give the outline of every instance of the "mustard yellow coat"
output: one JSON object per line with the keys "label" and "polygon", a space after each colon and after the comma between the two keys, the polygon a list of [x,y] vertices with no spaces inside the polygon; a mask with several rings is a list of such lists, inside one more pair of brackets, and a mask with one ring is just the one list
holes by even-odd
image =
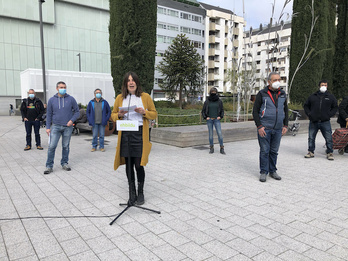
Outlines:
{"label": "mustard yellow coat", "polygon": [[[149,139],[149,120],[154,120],[157,116],[157,112],[153,102],[150,95],[146,93],[141,93],[141,97],[144,108],[147,111],[143,117],[143,130],[142,135],[143,141],[143,145],[141,161],[140,166],[146,166],[151,149],[152,145]],[[121,165],[125,164],[125,158],[121,156],[120,152],[121,148],[121,141],[122,131],[118,131],[118,141],[114,163],[114,171]],[[122,107],[123,99],[121,94],[116,97],[114,105],[113,110],[111,114],[112,120],[116,122],[119,118],[118,115],[119,107]]]}

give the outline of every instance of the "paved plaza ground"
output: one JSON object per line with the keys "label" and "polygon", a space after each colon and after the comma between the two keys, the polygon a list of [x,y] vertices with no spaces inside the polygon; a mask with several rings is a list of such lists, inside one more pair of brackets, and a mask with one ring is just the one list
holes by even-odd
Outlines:
{"label": "paved plaza ground", "polygon": [[[45,131],[41,129],[43,151],[35,149],[25,152],[25,128],[19,116],[0,116],[0,219],[16,218],[12,220],[0,220],[0,260],[217,260],[326,260],[348,260],[348,155],[340,155],[335,151],[335,161],[328,161],[325,154],[324,141],[320,133],[317,138],[317,150],[313,159],[304,159],[307,149],[307,134],[283,137],[278,160],[278,174],[283,177],[280,182],[269,177],[266,183],[259,182],[258,159],[259,149],[257,139],[225,143],[226,155],[208,153],[208,146],[181,148],[153,143],[149,163],[146,167],[145,198],[145,207],[161,210],[161,215],[132,207],[111,226],[109,224],[114,217],[90,217],[116,215],[124,209],[119,204],[128,200],[128,189],[124,166],[114,172],[113,167],[117,135],[106,137],[106,152],[90,152],[92,135],[87,133],[72,137],[70,147],[70,172],[63,171],[60,166],[61,146],[57,148],[53,173],[44,176],[48,140]],[[49,217],[45,218],[18,219],[18,217]]]}

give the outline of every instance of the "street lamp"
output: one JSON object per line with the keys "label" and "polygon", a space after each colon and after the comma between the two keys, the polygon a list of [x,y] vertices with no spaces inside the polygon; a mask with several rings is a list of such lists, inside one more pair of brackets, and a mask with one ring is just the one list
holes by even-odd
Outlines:
{"label": "street lamp", "polygon": [[39,0],[39,8],[40,26],[40,32],[41,46],[41,50],[42,68],[43,86],[44,103],[45,105],[47,100],[46,97],[46,83],[45,66],[44,48],[43,30],[42,12],[42,3],[46,2],[44,1],[46,0]]}
{"label": "street lamp", "polygon": [[79,58],[79,72],[81,72],[81,57],[79,52],[77,55]]}

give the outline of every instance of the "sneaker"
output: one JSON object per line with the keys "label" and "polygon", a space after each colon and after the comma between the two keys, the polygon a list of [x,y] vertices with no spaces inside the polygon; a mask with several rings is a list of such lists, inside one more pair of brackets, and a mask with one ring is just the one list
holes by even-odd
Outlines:
{"label": "sneaker", "polygon": [[62,169],[67,171],[71,171],[71,169],[68,164],[66,164],[62,166]]}
{"label": "sneaker", "polygon": [[327,159],[330,160],[334,160],[334,158],[333,153],[328,153],[327,155]]}
{"label": "sneaker", "polygon": [[210,146],[210,149],[209,154],[215,153],[214,152],[214,146]]}
{"label": "sneaker", "polygon": [[281,177],[276,173],[278,172],[272,172],[271,174],[270,172],[270,176],[274,179],[277,180],[281,180]]}
{"label": "sneaker", "polygon": [[103,148],[100,149],[101,152],[105,152],[105,149]]}
{"label": "sneaker", "polygon": [[267,174],[263,173],[261,173],[260,177],[259,181],[260,179],[260,182],[266,182],[267,176]]}
{"label": "sneaker", "polygon": [[308,154],[307,154],[303,157],[308,158],[313,158],[314,157],[314,153],[309,151]]}
{"label": "sneaker", "polygon": [[224,155],[226,154],[224,150],[224,147],[220,147],[220,153]]}
{"label": "sneaker", "polygon": [[96,150],[96,148],[92,148],[91,151],[91,152],[95,152]]}
{"label": "sneaker", "polygon": [[31,148],[31,146],[27,145],[24,149],[24,151],[30,150]]}
{"label": "sneaker", "polygon": [[49,174],[54,171],[53,170],[52,168],[51,168],[46,168],[46,171],[45,169],[44,174]]}
{"label": "sneaker", "polygon": [[42,148],[39,144],[37,147],[38,150],[43,150],[43,146]]}

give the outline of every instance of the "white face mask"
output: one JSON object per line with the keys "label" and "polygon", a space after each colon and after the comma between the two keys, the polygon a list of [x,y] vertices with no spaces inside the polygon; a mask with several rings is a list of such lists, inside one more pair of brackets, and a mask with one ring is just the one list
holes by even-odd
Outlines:
{"label": "white face mask", "polygon": [[278,81],[272,83],[272,88],[275,90],[279,89],[280,85],[280,82]]}
{"label": "white face mask", "polygon": [[325,93],[327,90],[327,86],[321,86],[320,88],[320,92]]}

